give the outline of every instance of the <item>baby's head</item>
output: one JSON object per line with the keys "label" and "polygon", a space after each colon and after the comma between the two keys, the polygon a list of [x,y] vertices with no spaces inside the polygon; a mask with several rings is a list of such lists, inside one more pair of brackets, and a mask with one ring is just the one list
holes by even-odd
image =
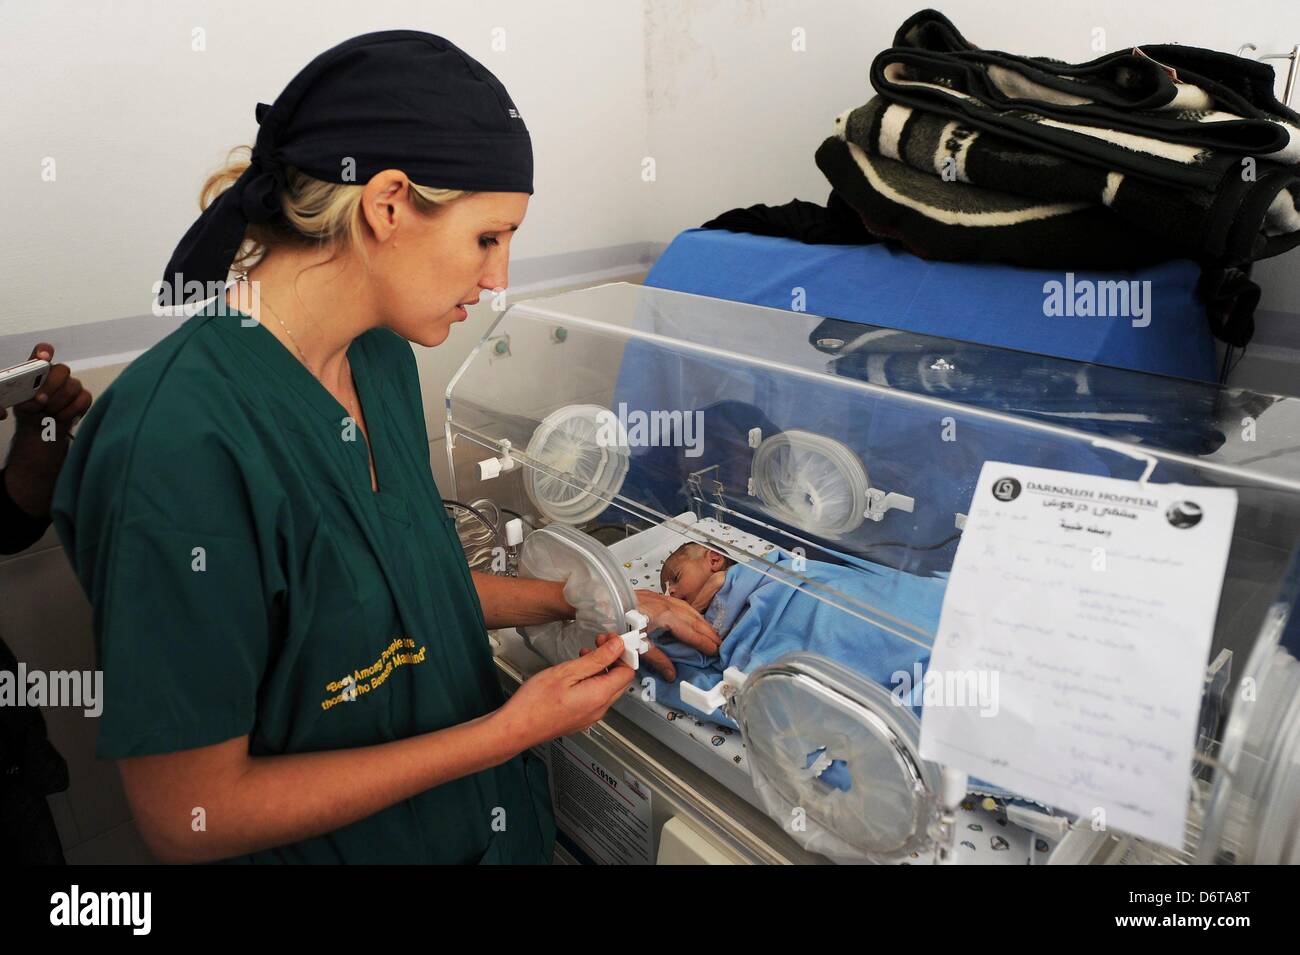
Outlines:
{"label": "baby's head", "polygon": [[732,565],[734,561],[722,554],[698,543],[690,542],[679,547],[665,560],[661,572],[661,587],[664,593],[689,601],[694,598],[711,575]]}

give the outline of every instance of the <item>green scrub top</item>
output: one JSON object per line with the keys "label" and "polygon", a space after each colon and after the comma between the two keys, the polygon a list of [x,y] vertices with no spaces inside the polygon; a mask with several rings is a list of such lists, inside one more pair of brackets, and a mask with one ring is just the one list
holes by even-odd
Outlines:
{"label": "green scrub top", "polygon": [[[366,436],[343,421],[349,414],[271,333],[245,316],[210,306],[131,364],[103,394],[82,423],[56,489],[53,521],[91,603],[105,698],[96,753],[110,759],[204,747],[247,734],[253,756],[345,749],[411,737],[475,719],[502,705],[480,604],[460,545],[433,478],[415,358],[408,343],[387,329],[370,330],[353,341],[348,356],[373,446],[379,492],[371,490]],[[336,831],[232,862],[548,863],[555,834],[544,765],[526,753],[494,768],[436,787]]]}

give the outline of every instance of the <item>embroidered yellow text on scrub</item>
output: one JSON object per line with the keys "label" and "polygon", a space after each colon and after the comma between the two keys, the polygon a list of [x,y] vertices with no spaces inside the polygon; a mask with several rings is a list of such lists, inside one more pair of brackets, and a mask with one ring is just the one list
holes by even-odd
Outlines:
{"label": "embroidered yellow text on scrub", "polygon": [[423,663],[426,656],[426,648],[422,646],[416,650],[416,642],[408,637],[397,637],[389,644],[375,662],[339,680],[329,682],[326,686],[327,693],[335,694],[321,701],[322,710],[327,710],[338,703],[355,699],[381,686],[395,668],[405,665]]}

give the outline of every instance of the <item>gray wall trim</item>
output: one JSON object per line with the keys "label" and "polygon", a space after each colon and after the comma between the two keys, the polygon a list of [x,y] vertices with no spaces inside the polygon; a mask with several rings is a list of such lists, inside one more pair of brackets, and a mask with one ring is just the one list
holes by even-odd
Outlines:
{"label": "gray wall trim", "polygon": [[[56,360],[71,364],[77,370],[129,362],[183,324],[185,317],[143,314],[118,318],[0,336],[0,369],[26,360],[33,346],[40,341],[50,342],[56,349]],[[637,242],[614,246],[533,257],[512,262],[510,292],[517,294],[531,293],[555,287],[597,282],[648,269],[667,245],[654,242]]]}

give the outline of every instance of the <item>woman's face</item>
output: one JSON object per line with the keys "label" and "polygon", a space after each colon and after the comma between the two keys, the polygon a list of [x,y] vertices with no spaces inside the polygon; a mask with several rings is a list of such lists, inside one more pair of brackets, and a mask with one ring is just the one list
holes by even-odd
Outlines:
{"label": "woman's face", "polygon": [[446,340],[453,324],[467,318],[463,305],[477,303],[482,290],[504,289],[508,284],[508,263],[511,238],[525,217],[529,198],[527,193],[478,193],[455,201],[432,215],[419,215],[409,202],[405,187],[372,190],[387,173],[382,173],[368,184],[363,203],[371,230],[369,283],[382,324],[410,341],[432,348]]}

